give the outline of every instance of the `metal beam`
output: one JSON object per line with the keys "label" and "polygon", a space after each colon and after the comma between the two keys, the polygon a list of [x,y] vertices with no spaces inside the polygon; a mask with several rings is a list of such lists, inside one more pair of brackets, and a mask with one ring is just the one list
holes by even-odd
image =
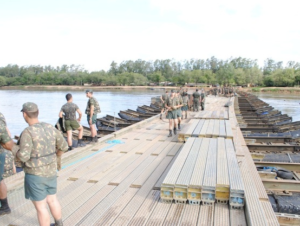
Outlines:
{"label": "metal beam", "polygon": [[248,148],[250,152],[253,151],[267,151],[271,152],[288,151],[292,152],[295,151],[300,150],[300,146],[299,145],[275,144],[271,145],[255,144],[247,144]]}
{"label": "metal beam", "polygon": [[278,162],[255,162],[254,161],[255,165],[266,166],[271,166],[275,167],[284,168],[288,170],[293,171],[300,172],[300,163],[294,163]]}
{"label": "metal beam", "polygon": [[262,181],[266,190],[279,191],[285,191],[296,192],[300,192],[300,181],[290,180],[277,180],[263,179],[262,177]]}

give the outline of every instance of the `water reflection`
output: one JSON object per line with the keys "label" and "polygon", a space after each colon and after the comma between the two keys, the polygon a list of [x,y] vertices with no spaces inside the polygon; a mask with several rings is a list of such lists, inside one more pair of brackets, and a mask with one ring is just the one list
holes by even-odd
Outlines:
{"label": "water reflection", "polygon": [[[24,102],[35,102],[39,107],[40,113],[39,117],[40,121],[48,122],[53,125],[56,123],[61,106],[66,102],[65,96],[69,91],[48,91],[8,90],[0,90],[0,110],[5,116],[10,130],[12,134],[12,136],[20,134],[27,125],[24,120],[20,111]],[[149,105],[151,101],[151,97],[161,95],[162,90],[105,90],[101,91],[98,91],[94,93],[95,98],[99,101],[102,113],[98,114],[99,117],[104,116],[107,114],[118,116],[118,112],[121,110],[125,110],[129,109],[136,110],[138,105]],[[88,99],[83,91],[71,91],[73,96],[73,100],[79,107],[83,113],[82,124],[87,126],[86,116],[84,113]]]}
{"label": "water reflection", "polygon": [[293,121],[300,121],[300,99],[299,94],[292,94],[272,93],[255,93],[258,97],[275,108],[275,109],[280,110],[283,114],[287,114],[293,118]]}

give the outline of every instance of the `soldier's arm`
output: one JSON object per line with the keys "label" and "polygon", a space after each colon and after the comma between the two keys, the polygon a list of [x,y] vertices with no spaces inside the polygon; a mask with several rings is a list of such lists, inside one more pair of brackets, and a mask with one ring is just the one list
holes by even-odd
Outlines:
{"label": "soldier's arm", "polygon": [[80,117],[76,120],[79,121],[80,121],[82,116],[82,113],[80,109],[79,108],[76,110],[79,116]]}
{"label": "soldier's arm", "polygon": [[56,150],[57,150],[56,154],[57,156],[61,156],[62,154],[68,150],[68,145],[66,141],[63,137],[61,133],[57,130],[55,130],[56,134]]}
{"label": "soldier's arm", "polygon": [[94,110],[94,105],[91,105],[90,110],[90,116],[93,116]]}
{"label": "soldier's arm", "polygon": [[26,131],[23,131],[21,136],[20,139],[19,149],[16,154],[17,157],[20,161],[25,162],[29,160],[30,158],[31,152],[33,148],[32,138],[30,134],[30,133],[25,130]]}
{"label": "soldier's arm", "polygon": [[14,145],[14,144],[10,136],[10,133],[6,126],[2,126],[0,129],[0,143],[2,147],[8,150],[12,150],[12,149]]}
{"label": "soldier's arm", "polygon": [[63,116],[63,111],[60,111],[59,114],[59,118],[62,118]]}

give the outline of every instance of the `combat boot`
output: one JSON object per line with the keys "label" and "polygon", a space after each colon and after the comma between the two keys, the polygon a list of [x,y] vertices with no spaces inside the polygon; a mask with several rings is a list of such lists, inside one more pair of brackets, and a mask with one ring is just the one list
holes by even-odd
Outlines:
{"label": "combat boot", "polygon": [[98,142],[98,137],[96,136],[94,137],[93,138],[93,142]]}
{"label": "combat boot", "polygon": [[55,220],[55,223],[50,224],[50,226],[63,226],[63,224],[62,219],[58,220]]}
{"label": "combat boot", "polygon": [[172,130],[169,130],[169,134],[168,137],[172,137]]}
{"label": "combat boot", "polygon": [[68,147],[68,151],[70,151],[74,149],[72,148],[74,147],[70,146]]}
{"label": "combat boot", "polygon": [[7,198],[3,199],[0,199],[1,204],[0,211],[0,216],[4,215],[12,213],[11,212],[11,210],[8,204]]}
{"label": "combat boot", "polygon": [[174,135],[178,134],[177,133],[177,130],[175,126],[174,128]]}
{"label": "combat boot", "polygon": [[181,130],[180,124],[178,124],[178,130]]}
{"label": "combat boot", "polygon": [[81,147],[85,147],[87,145],[81,140],[83,139],[79,139],[78,142],[78,146]]}

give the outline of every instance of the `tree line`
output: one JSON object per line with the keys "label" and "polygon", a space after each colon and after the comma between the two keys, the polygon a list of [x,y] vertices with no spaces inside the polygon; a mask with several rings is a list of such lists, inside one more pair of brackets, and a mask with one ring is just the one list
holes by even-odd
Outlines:
{"label": "tree line", "polygon": [[300,62],[289,61],[285,66],[282,61],[276,61],[269,58],[264,61],[264,66],[260,68],[256,60],[239,57],[222,60],[212,57],[207,59],[193,59],[181,61],[177,61],[169,59],[150,61],[145,61],[140,59],[135,61],[130,60],[124,61],[119,64],[113,61],[110,65],[109,70],[94,71],[90,72],[80,65],[63,65],[59,67],[34,65],[27,66],[9,65],[0,68],[0,86],[40,85],[82,85],[86,83],[96,85],[158,85],[167,84],[178,85],[182,85],[191,83],[196,84],[202,83],[214,85],[242,85],[252,84],[256,86],[276,86],[280,87],[300,85]]}

